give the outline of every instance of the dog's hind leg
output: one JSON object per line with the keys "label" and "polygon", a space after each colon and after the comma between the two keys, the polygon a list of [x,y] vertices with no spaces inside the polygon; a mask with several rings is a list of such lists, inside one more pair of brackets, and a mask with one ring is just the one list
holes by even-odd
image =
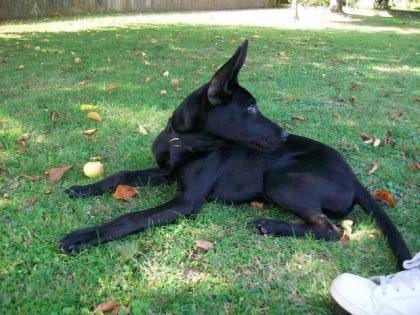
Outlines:
{"label": "dog's hind leg", "polygon": [[[332,190],[332,185],[321,178],[302,174],[294,175],[296,174],[276,174],[268,175],[264,182],[264,192],[269,200],[281,208],[289,211],[303,220],[304,224],[295,224],[269,219],[260,219],[253,222],[259,233],[277,236],[291,236],[302,237],[308,235],[312,235],[318,239],[335,240],[341,237],[341,232],[328,218],[322,211],[322,203],[324,199],[322,192],[324,189]],[[351,203],[351,199],[339,197],[337,200],[330,200],[329,204],[337,209],[348,208],[348,203]]]}
{"label": "dog's hind leg", "polygon": [[107,190],[114,189],[121,184],[136,186],[143,186],[148,184],[156,186],[166,184],[168,183],[168,178],[165,172],[158,168],[150,168],[152,169],[127,171],[121,171],[102,180],[93,184],[78,186],[72,186],[64,191],[71,197],[84,197],[95,196],[104,194]]}
{"label": "dog's hind leg", "polygon": [[312,212],[306,215],[305,214],[304,224],[293,224],[278,220],[266,219],[265,218],[256,220],[253,222],[255,226],[260,233],[265,235],[282,236],[290,236],[301,237],[311,235],[317,239],[336,240],[340,238],[341,232],[325,215],[319,212]]}

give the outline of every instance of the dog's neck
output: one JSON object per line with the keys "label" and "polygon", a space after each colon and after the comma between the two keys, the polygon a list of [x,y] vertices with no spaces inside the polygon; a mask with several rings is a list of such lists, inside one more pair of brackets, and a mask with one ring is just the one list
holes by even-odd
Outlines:
{"label": "dog's neck", "polygon": [[186,150],[191,152],[208,151],[212,151],[221,147],[227,146],[230,144],[225,141],[213,135],[203,132],[176,132],[171,123],[170,123],[167,130],[169,135],[169,146],[173,147]]}

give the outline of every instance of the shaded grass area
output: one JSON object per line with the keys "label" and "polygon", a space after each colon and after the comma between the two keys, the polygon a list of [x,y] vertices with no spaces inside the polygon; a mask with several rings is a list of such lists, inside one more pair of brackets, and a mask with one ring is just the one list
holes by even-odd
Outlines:
{"label": "shaded grass area", "polygon": [[[172,225],[153,229],[127,239],[87,250],[76,256],[68,256],[58,252],[57,241],[68,231],[95,224],[129,211],[150,207],[169,199],[175,187],[141,188],[139,197],[128,203],[115,202],[110,195],[82,200],[70,200],[61,191],[74,183],[89,183],[79,168],[93,156],[102,156],[107,175],[122,169],[145,168],[153,165],[149,147],[172,112],[188,93],[209,79],[214,71],[229,57],[243,38],[250,39],[249,59],[241,74],[240,81],[259,101],[261,111],[291,132],[319,140],[336,148],[346,157],[362,181],[370,190],[383,189],[391,191],[397,200],[397,207],[386,209],[403,234],[413,252],[420,250],[418,174],[407,165],[418,156],[420,47],[417,34],[369,33],[338,31],[291,31],[239,27],[135,26],[129,27],[70,33],[27,33],[0,38],[0,141],[4,148],[0,152],[0,216],[3,227],[0,237],[0,307],[5,314],[88,314],[101,302],[112,299],[131,307],[134,314],[283,314],[336,314],[341,312],[329,296],[328,289],[333,278],[344,271],[368,275],[394,272],[396,262],[382,237],[370,219],[358,207],[349,218],[355,221],[353,237],[347,245],[306,239],[260,237],[246,223],[259,216],[274,217],[296,222],[295,217],[271,207],[259,211],[247,205],[237,207],[219,203],[209,203],[195,220],[183,219]],[[383,138],[388,130],[392,131],[394,144],[376,148],[362,144],[360,132]],[[71,164],[75,168],[56,184],[49,183],[43,175],[45,169]],[[89,120],[79,107],[84,103],[95,104],[103,119],[100,124]],[[197,238],[215,243],[214,248],[205,254],[192,255]],[[80,131],[94,127],[99,129],[95,135],[86,138]],[[367,172],[374,161],[381,167],[374,175],[368,176]],[[106,87],[110,82],[120,86],[110,94]],[[35,182],[20,176],[20,173],[40,177]],[[146,128],[150,135],[138,133],[138,123]],[[173,77],[180,81],[177,90],[170,84]],[[78,85],[81,80],[92,80],[88,85]],[[127,260],[122,259],[127,250],[132,253]]]}

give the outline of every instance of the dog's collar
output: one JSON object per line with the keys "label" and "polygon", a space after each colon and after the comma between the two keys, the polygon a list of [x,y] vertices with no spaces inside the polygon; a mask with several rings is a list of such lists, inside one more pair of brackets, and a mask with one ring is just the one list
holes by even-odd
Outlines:
{"label": "dog's collar", "polygon": [[170,145],[172,145],[174,147],[181,147],[182,143],[179,137],[175,137],[169,140]]}

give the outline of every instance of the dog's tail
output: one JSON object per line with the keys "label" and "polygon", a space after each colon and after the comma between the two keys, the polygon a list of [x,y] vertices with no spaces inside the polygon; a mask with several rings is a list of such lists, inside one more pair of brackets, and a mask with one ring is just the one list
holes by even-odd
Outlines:
{"label": "dog's tail", "polygon": [[398,261],[400,267],[401,269],[404,260],[412,259],[408,248],[402,236],[394,224],[386,213],[368,191],[359,183],[357,183],[356,190],[355,198],[355,202],[360,205],[367,214],[372,215],[376,223],[382,231],[387,240],[389,245],[391,249],[394,253]]}

